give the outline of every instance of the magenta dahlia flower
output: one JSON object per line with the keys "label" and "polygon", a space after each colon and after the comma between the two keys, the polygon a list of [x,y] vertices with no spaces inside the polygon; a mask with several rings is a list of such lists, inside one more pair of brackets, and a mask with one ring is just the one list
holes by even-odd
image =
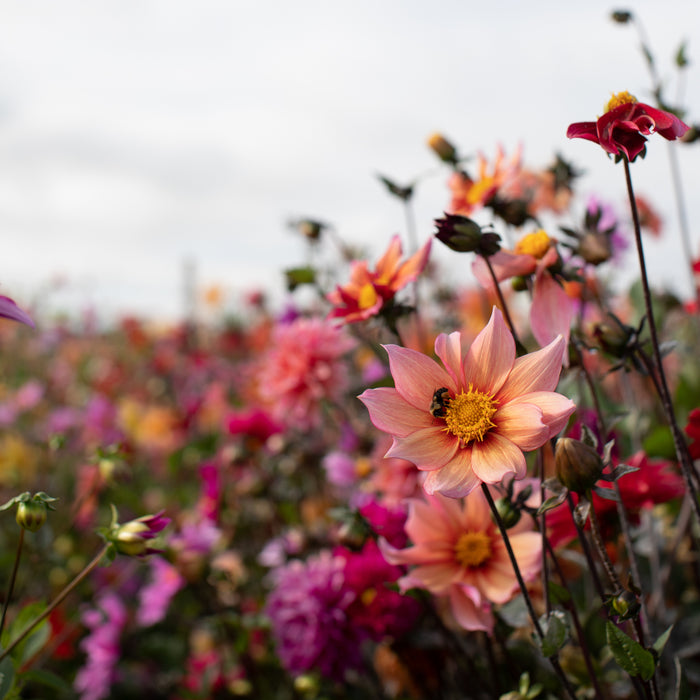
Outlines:
{"label": "magenta dahlia flower", "polygon": [[460,333],[442,334],[435,341],[435,351],[442,364],[416,351],[394,345],[385,346],[396,388],[367,389],[359,398],[366,405],[375,426],[393,436],[393,443],[386,456],[407,459],[427,473],[423,486],[429,494],[437,493],[456,498],[465,496],[481,483],[496,484],[511,472],[517,478],[525,477],[526,465],[524,453],[538,448],[562,429],[576,407],[571,400],[555,392],[566,346],[561,336],[540,350],[516,359],[514,339],[498,309],[494,308],[490,321],[478,335],[467,352],[463,352]]}

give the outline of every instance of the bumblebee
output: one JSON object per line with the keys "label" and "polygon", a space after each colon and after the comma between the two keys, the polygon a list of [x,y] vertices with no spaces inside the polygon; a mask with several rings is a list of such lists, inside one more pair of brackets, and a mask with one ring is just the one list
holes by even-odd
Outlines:
{"label": "bumblebee", "polygon": [[449,391],[445,386],[436,390],[433,395],[429,410],[434,417],[444,418],[446,414],[446,409],[450,400]]}

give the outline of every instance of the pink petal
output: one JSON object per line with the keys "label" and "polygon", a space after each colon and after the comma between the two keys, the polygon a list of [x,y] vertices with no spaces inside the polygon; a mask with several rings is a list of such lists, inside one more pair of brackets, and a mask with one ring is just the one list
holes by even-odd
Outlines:
{"label": "pink petal", "polygon": [[539,406],[532,403],[517,402],[511,402],[498,410],[493,417],[493,421],[497,426],[498,433],[512,442],[523,451],[529,451],[539,448],[550,436],[550,430],[543,420],[543,413]]}
{"label": "pink petal", "polygon": [[[544,346],[560,335],[568,342],[571,326],[576,314],[576,303],[548,271],[543,271],[536,276],[530,313],[531,328],[534,336],[540,346]],[[564,357],[568,361],[568,356],[565,352]]]}
{"label": "pink petal", "polygon": [[[531,274],[535,271],[537,262],[533,255],[518,254],[505,250],[501,250],[488,258],[498,282],[517,276],[523,276]],[[486,262],[481,256],[477,256],[472,263],[472,271],[478,282],[486,289],[490,290],[494,289],[493,279]]]}
{"label": "pink petal", "polygon": [[500,482],[506,474],[514,473],[517,478],[522,478],[526,472],[526,462],[523,452],[511,441],[495,432],[491,431],[483,442],[476,441],[472,445],[472,468],[475,474],[484,482],[490,484],[495,484]]}
{"label": "pink petal", "polygon": [[518,583],[511,564],[509,560],[503,561],[499,561],[493,556],[486,566],[477,569],[473,571],[474,584],[479,590],[485,598],[494,603],[505,603],[511,598],[518,587]]}
{"label": "pink petal", "polygon": [[386,457],[398,457],[414,463],[419,470],[431,470],[438,469],[451,460],[458,448],[458,440],[453,436],[449,435],[439,428],[433,427],[418,430],[406,436],[395,436],[392,446],[386,453]]}
{"label": "pink petal", "polygon": [[429,564],[444,563],[452,559],[452,551],[447,551],[444,547],[440,550],[434,547],[416,546],[409,547],[402,549],[395,548],[383,538],[379,538],[378,545],[381,552],[386,561],[395,565],[422,565]]}
{"label": "pink petal", "polygon": [[524,394],[539,391],[553,391],[556,387],[561,371],[563,354],[566,348],[566,344],[563,338],[559,337],[553,341],[546,347],[516,359],[511,372],[496,399],[503,405]]}
{"label": "pink petal", "polygon": [[427,474],[423,484],[424,491],[429,494],[439,493],[450,498],[461,498],[467,495],[481,483],[472,470],[469,456],[471,451],[467,449],[459,449],[453,459],[442,467]]}
{"label": "pink petal", "polygon": [[382,387],[375,389],[368,389],[358,397],[367,408],[372,422],[378,429],[395,436],[405,436],[420,429],[430,427],[435,420],[428,411],[419,410],[406,402],[394,388]]}
{"label": "pink petal", "polygon": [[567,138],[581,138],[598,143],[597,122],[581,122],[571,124],[568,128],[566,134]]}
{"label": "pink petal", "polygon": [[480,391],[492,395],[499,391],[506,380],[513,366],[515,355],[515,346],[512,334],[503,319],[501,311],[494,307],[489,323],[477,336],[471,346],[464,360],[465,387],[471,384]]}
{"label": "pink petal", "polygon": [[410,282],[414,281],[426,266],[431,246],[432,239],[428,239],[425,245],[401,265],[396,273],[391,285],[392,289],[397,291]]}
{"label": "pink petal", "polygon": [[386,251],[376,263],[374,279],[379,278],[386,283],[394,273],[400,260],[402,253],[402,247],[399,234],[393,235]]}
{"label": "pink petal", "polygon": [[548,439],[559,433],[564,428],[567,423],[569,418],[575,410],[576,406],[573,401],[562,395],[555,392],[542,391],[525,394],[507,405],[515,407],[525,404],[531,404],[536,406],[541,410],[543,423],[548,426]]}
{"label": "pink petal", "polygon": [[451,609],[457,623],[465,630],[480,630],[491,634],[494,624],[494,619],[487,601],[481,601],[481,596],[474,587],[456,584],[450,587],[449,596]]}
{"label": "pink petal", "polygon": [[485,531],[492,523],[489,505],[485,497],[480,489],[473,491],[465,502],[462,518],[462,532],[474,532]]}
{"label": "pink petal", "polygon": [[395,345],[384,346],[389,356],[391,374],[394,379],[396,389],[403,398],[411,405],[428,413],[434,393],[439,388],[446,387],[454,393],[456,389],[456,384],[449,374],[434,361],[422,353]]}
{"label": "pink petal", "polygon": [[450,334],[441,334],[436,338],[435,345],[435,352],[454,381],[457,386],[463,384],[462,373],[462,365],[463,359],[461,345],[461,335],[458,331]]}
{"label": "pink petal", "polygon": [[420,565],[411,571],[411,578],[421,583],[421,586],[429,590],[434,593],[440,593],[444,591],[452,584],[458,582],[461,577],[461,569],[455,561],[430,564]]}
{"label": "pink petal", "polygon": [[409,514],[404,528],[406,533],[414,544],[417,544],[428,541],[437,541],[449,539],[449,528],[444,520],[436,515],[435,509],[431,504],[422,499],[409,499]]}

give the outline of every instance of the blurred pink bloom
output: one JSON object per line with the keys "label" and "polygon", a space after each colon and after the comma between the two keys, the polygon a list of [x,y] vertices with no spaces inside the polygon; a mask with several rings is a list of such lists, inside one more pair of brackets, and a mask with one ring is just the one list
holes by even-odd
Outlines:
{"label": "blurred pink bloom", "polygon": [[386,252],[378,261],[374,272],[369,271],[367,261],[354,261],[351,266],[350,282],[346,285],[338,287],[326,297],[336,307],[329,313],[329,318],[338,318],[348,323],[365,320],[379,313],[384,304],[392,299],[398,291],[417,278],[426,266],[431,245],[431,238],[417,253],[401,263],[402,249],[399,235],[394,235]]}
{"label": "blurred pink bloom", "polygon": [[161,557],[154,557],[149,560],[150,568],[150,581],[139,590],[139,607],[136,614],[137,623],[144,626],[153,625],[161,621],[165,616],[173,596],[185,585],[185,581],[176,568]]}
{"label": "blurred pink bloom", "polygon": [[289,324],[278,325],[274,332],[271,348],[263,360],[258,378],[260,397],[270,403],[269,408],[274,419],[296,428],[304,430],[318,426],[321,420],[320,409],[323,401],[340,401],[348,385],[347,371],[342,361],[344,355],[356,347],[356,342],[340,328],[318,319],[301,318]]}
{"label": "blurred pink bloom", "polygon": [[[513,277],[535,275],[530,313],[530,322],[533,336],[541,346],[547,345],[560,334],[568,344],[571,325],[576,312],[576,302],[568,295],[563,287],[552,275],[549,268],[559,263],[559,255],[552,239],[542,230],[527,235],[518,242],[515,251],[501,250],[489,258],[497,281],[501,282]],[[475,258],[472,264],[473,273],[481,285],[487,289],[494,289],[494,284],[485,260],[480,256]]]}
{"label": "blurred pink bloom", "polygon": [[[409,500],[409,513],[405,530],[414,545],[403,549],[397,549],[384,540],[380,540],[380,548],[389,563],[408,565],[414,567],[399,582],[403,591],[415,587],[426,589],[436,595],[449,597],[452,611],[458,623],[466,629],[492,631],[493,625],[490,603],[500,604],[509,601],[519,587],[502,537],[491,517],[489,506],[483,494],[479,489],[460,501],[438,495]],[[533,531],[530,519],[521,518],[520,522],[509,530],[509,539],[525,581],[530,581],[538,575],[541,563],[541,536]]]}
{"label": "blurred pink bloom", "polygon": [[387,456],[405,458],[427,473],[423,486],[428,494],[437,493],[456,498],[465,496],[481,483],[497,484],[510,472],[520,479],[526,475],[526,461],[523,452],[537,449],[564,427],[575,406],[568,398],[554,392],[559,377],[565,344],[560,336],[543,349],[516,359],[514,341],[499,310],[494,308],[490,321],[466,352],[462,350],[460,333],[442,334],[435,341],[435,351],[442,365],[421,353],[394,345],[385,346],[396,388],[368,389],[359,397],[367,407],[374,425],[395,438]]}

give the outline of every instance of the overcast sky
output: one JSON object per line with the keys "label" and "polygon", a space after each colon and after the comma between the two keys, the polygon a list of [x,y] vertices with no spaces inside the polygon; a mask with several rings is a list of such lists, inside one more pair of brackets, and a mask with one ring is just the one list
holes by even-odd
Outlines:
{"label": "overcast sky", "polygon": [[[45,308],[94,308],[103,315],[119,311],[172,318],[182,311],[182,270],[185,259],[194,262],[199,285],[222,284],[235,294],[258,286],[281,292],[281,268],[304,262],[304,245],[285,225],[290,218],[307,215],[332,222],[343,236],[380,253],[392,235],[405,229],[401,208],[376,182],[377,171],[403,182],[437,167],[424,141],[432,131],[443,131],[466,153],[493,153],[500,142],[508,153],[523,143],[525,164],[544,168],[557,151],[587,171],[581,191],[594,192],[625,209],[624,173],[588,142],[566,140],[567,124],[597,117],[611,92],[625,89],[649,100],[649,81],[634,28],[613,24],[608,15],[620,6],[597,0],[579,4],[544,0],[491,2],[403,0],[302,1],[180,0],[16,0],[0,4],[0,230],[4,244],[0,265],[0,291],[24,303],[40,295]],[[674,53],[683,39],[688,41],[687,99],[691,120],[699,121],[700,2],[629,2],[646,27],[671,97],[675,92]],[[662,263],[651,278],[661,283],[679,283],[674,256],[679,253],[665,143],[658,139],[645,161],[634,165],[636,189],[651,196],[667,221],[667,242],[650,250]],[[419,239],[427,238],[448,200],[445,171],[425,179],[415,195]],[[700,146],[681,151],[682,172],[689,183],[700,178]],[[691,221],[700,221],[700,202],[689,201]],[[450,252],[435,247],[436,259],[450,262]]]}

